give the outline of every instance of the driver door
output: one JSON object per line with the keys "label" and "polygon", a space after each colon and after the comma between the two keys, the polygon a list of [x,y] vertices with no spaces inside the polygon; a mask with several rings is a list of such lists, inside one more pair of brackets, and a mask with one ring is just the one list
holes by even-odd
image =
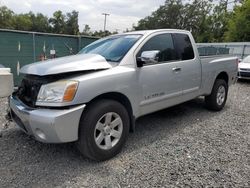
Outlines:
{"label": "driver door", "polygon": [[156,34],[149,39],[142,47],[137,54],[137,57],[141,57],[142,52],[148,51],[152,51],[159,50],[158,61],[153,63],[145,63],[142,68],[138,68],[138,83],[141,88],[140,105],[140,115],[142,115],[156,111],[178,103],[179,99],[182,95],[181,74],[181,70],[179,67],[182,61],[178,61],[178,57],[175,50],[172,35],[169,33],[163,33],[159,34]]}

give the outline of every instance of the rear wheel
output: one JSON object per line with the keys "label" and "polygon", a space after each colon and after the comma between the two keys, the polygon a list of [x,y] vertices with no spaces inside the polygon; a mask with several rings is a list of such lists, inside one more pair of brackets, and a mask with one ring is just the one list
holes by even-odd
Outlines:
{"label": "rear wheel", "polygon": [[82,116],[80,122],[79,135],[79,139],[77,143],[78,148],[83,155],[89,158],[94,160],[101,161],[109,159],[113,157],[120,152],[127,138],[129,131],[129,117],[128,113],[123,105],[118,102],[111,100],[102,100],[92,103],[86,111]]}
{"label": "rear wheel", "polygon": [[207,108],[214,111],[218,111],[222,110],[225,105],[227,98],[228,90],[228,86],[225,80],[219,79],[217,79],[214,84],[212,91],[210,95],[205,97],[205,101]]}

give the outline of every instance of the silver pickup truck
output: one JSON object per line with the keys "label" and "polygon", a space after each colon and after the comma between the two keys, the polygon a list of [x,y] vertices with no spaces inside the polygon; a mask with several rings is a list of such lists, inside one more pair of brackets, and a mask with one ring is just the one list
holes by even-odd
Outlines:
{"label": "silver pickup truck", "polygon": [[205,102],[207,107],[212,110],[219,111],[224,107],[227,99],[228,87],[236,81],[238,66],[238,59],[234,57],[221,58],[207,57],[200,58],[193,38],[190,32],[181,30],[166,29],[160,30],[139,31],[111,36],[98,40],[84,48],[76,55],[36,63],[24,66],[21,70],[24,77],[17,91],[13,93],[10,99],[11,116],[18,126],[26,133],[32,136],[37,140],[46,143],[55,143],[76,142],[78,148],[83,155],[91,159],[100,161],[109,159],[119,153],[127,138],[130,131],[135,130],[135,120],[139,117],[195,98],[199,96],[205,96]]}

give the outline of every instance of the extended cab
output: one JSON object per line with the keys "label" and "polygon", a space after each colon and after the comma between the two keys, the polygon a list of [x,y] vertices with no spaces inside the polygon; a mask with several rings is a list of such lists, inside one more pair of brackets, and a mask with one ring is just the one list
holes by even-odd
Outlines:
{"label": "extended cab", "polygon": [[236,81],[238,65],[237,57],[227,57],[223,58],[207,57],[200,58],[193,38],[190,32],[181,30],[165,29],[161,30],[140,31],[110,36],[99,40],[84,48],[76,55],[36,63],[24,66],[21,70],[24,77],[17,91],[13,93],[10,99],[11,116],[18,126],[26,133],[33,136],[36,140],[47,143],[55,143],[76,142],[79,149],[86,157],[96,160],[105,160],[111,158],[119,152],[127,139],[130,130],[134,130],[135,120],[139,117],[195,98],[199,96],[205,96],[205,103],[210,110],[220,111],[226,103],[229,86]]}

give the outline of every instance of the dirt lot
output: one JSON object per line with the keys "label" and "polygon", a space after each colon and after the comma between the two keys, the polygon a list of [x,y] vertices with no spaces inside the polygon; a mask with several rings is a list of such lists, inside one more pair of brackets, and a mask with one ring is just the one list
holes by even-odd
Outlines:
{"label": "dirt lot", "polygon": [[[83,158],[72,144],[51,145],[39,143],[26,135],[12,125],[5,131],[0,139],[0,187],[151,187],[155,186],[166,187],[250,187],[250,82],[241,82],[231,87],[227,104],[224,110],[216,113],[208,111],[204,108],[202,99],[197,99],[178,106],[155,113],[141,118],[137,121],[136,132],[129,135],[128,141],[121,154],[109,161],[98,163]],[[6,100],[0,100],[0,129],[4,122],[3,116],[7,105]]]}

